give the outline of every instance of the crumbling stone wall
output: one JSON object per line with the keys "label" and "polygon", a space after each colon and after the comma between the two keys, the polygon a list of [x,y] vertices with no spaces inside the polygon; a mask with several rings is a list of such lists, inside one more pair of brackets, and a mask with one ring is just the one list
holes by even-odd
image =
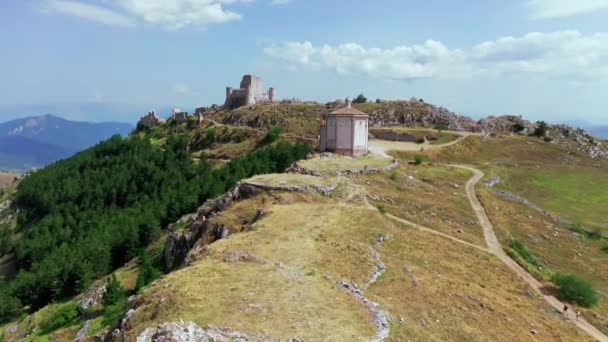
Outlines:
{"label": "crumbling stone wall", "polygon": [[243,106],[255,105],[256,103],[269,102],[273,101],[275,97],[275,89],[271,87],[267,92],[264,92],[263,85],[263,78],[251,75],[244,75],[240,84],[240,88],[236,89],[229,87],[226,88],[226,94],[225,107],[233,109]]}

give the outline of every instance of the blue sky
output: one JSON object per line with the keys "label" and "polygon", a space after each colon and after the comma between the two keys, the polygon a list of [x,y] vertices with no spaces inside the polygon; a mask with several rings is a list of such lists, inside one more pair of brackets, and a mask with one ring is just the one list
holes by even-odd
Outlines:
{"label": "blue sky", "polygon": [[266,84],[276,87],[279,97],[325,101],[363,93],[369,97],[390,99],[418,97],[466,115],[521,114],[530,119],[544,119],[554,122],[578,120],[599,123],[608,123],[608,0],[475,0],[463,1],[441,0],[349,0],[172,0],[4,0],[0,12],[0,73],[4,81],[0,86],[0,121],[22,115],[52,112],[71,118],[97,121],[112,120],[133,122],[148,109],[165,110],[170,106],[186,109],[223,102],[225,85],[237,86],[243,73],[253,73],[264,77]]}

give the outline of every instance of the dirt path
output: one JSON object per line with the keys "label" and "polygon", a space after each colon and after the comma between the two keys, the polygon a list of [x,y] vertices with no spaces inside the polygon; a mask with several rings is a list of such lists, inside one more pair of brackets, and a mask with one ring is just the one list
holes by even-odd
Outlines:
{"label": "dirt path", "polygon": [[461,132],[458,138],[445,144],[435,145],[431,144],[428,140],[421,144],[413,142],[405,142],[371,139],[369,145],[369,149],[372,153],[387,157],[391,157],[387,153],[387,151],[419,151],[422,149],[426,151],[439,149],[454,145],[459,143],[467,137],[471,135],[475,135],[475,133]]}
{"label": "dirt path", "polygon": [[394,220],[405,224],[413,227],[419,230],[440,236],[451,240],[468,246],[479,250],[485,252],[491,252],[487,249],[477,245],[457,238],[451,235],[429,228],[423,226],[404,219],[387,213],[385,215],[390,218]]}
{"label": "dirt path", "polygon": [[[555,297],[544,293],[545,286],[506,254],[497,238],[490,220],[484,208],[478,199],[475,188],[477,184],[485,175],[482,171],[472,167],[463,165],[447,165],[454,167],[464,169],[473,172],[473,176],[467,181],[465,189],[472,208],[478,219],[483,231],[486,244],[488,248],[487,250],[481,247],[456,238],[448,234],[441,233],[429,228],[424,227],[401,218],[388,214],[390,218],[417,228],[452,240],[481,250],[488,251],[496,256],[510,268],[523,280],[537,292],[548,303],[556,310],[561,313],[565,303],[560,301]],[[413,151],[421,149],[421,145],[412,143],[371,141],[370,144],[370,152],[385,156],[389,150],[401,151]],[[597,340],[608,342],[608,337],[583,318],[576,320],[568,317],[568,320]],[[438,149],[457,144],[465,139],[468,135],[464,134],[459,138],[446,144],[438,145],[422,145],[427,149]]]}
{"label": "dirt path", "polygon": [[[484,176],[483,172],[472,167],[460,165],[450,165],[450,166],[468,170],[475,174],[466,182],[466,190],[467,196],[483,230],[485,240],[490,252],[494,254],[517,274],[521,278],[533,288],[552,306],[560,313],[565,304],[553,296],[543,293],[544,285],[529,273],[506,254],[497,238],[492,225],[485,211],[476,194],[475,186]],[[598,341],[608,341],[608,337],[592,325],[582,318],[579,320],[568,319]]]}

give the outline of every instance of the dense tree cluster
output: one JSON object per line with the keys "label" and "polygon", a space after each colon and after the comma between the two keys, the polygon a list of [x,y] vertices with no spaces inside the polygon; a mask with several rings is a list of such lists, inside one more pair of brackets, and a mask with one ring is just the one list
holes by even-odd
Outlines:
{"label": "dense tree cluster", "polygon": [[151,144],[148,140],[135,137],[124,139],[116,136],[71,158],[58,162],[27,177],[20,184],[14,201],[19,211],[17,230],[22,236],[12,247],[17,258],[19,273],[12,281],[0,285],[0,298],[12,298],[10,303],[4,301],[0,307],[0,322],[16,313],[15,307],[23,305],[35,309],[55,300],[71,296],[86,289],[92,280],[117,268],[140,253],[143,248],[158,238],[162,227],[193,210],[205,200],[221,194],[241,179],[257,174],[282,171],[294,161],[303,158],[309,151],[310,147],[281,142],[233,160],[221,168],[214,168],[204,159],[196,165],[186,150],[187,140],[172,136],[162,149]]}

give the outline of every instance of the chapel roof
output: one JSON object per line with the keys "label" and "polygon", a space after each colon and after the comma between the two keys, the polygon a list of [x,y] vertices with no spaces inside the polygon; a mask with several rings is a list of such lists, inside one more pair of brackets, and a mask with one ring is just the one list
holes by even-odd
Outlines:
{"label": "chapel roof", "polygon": [[345,107],[336,110],[330,113],[330,114],[335,115],[368,115],[368,114],[355,108],[353,108],[350,104]]}

